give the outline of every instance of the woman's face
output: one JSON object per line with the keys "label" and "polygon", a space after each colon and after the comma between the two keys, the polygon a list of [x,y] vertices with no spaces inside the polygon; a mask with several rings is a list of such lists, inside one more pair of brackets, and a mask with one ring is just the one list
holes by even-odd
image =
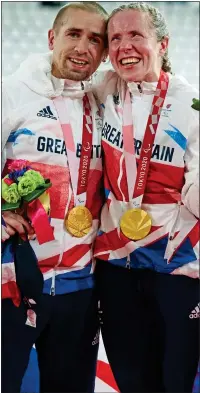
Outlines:
{"label": "woman's face", "polygon": [[162,40],[162,42],[157,42],[157,38],[154,30],[151,26],[148,14],[137,10],[133,10],[129,9],[116,13],[109,22],[108,27],[109,57],[115,70],[122,79],[126,81],[133,81],[138,82],[145,81],[150,82],[158,80],[160,72],[162,57],[164,54],[167,47],[168,41],[167,37]]}

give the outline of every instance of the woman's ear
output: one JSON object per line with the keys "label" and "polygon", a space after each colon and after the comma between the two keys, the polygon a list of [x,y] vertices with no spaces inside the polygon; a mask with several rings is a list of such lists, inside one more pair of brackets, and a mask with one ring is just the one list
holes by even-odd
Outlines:
{"label": "woman's ear", "polygon": [[162,57],[163,57],[168,47],[169,39],[169,37],[167,36],[165,36],[160,43],[160,47],[159,52]]}

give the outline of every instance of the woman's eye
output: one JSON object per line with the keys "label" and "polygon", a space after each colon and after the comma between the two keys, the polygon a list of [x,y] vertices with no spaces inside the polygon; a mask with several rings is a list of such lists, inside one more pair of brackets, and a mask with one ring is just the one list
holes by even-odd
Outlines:
{"label": "woman's eye", "polygon": [[144,37],[139,34],[132,34],[132,38],[139,40],[137,39],[143,39]]}
{"label": "woman's eye", "polygon": [[112,37],[111,42],[118,40],[119,40],[119,36],[114,36],[116,37]]}

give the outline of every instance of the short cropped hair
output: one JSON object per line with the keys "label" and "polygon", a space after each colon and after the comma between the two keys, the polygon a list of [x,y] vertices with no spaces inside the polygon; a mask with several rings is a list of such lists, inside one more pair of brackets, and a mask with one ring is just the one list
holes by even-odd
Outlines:
{"label": "short cropped hair", "polygon": [[101,15],[104,19],[106,23],[108,19],[108,14],[106,11],[101,5],[94,1],[85,1],[83,2],[77,2],[69,3],[61,8],[58,13],[53,23],[53,28],[57,33],[62,25],[62,23],[64,14],[66,13],[68,9],[78,9],[86,11],[95,13]]}

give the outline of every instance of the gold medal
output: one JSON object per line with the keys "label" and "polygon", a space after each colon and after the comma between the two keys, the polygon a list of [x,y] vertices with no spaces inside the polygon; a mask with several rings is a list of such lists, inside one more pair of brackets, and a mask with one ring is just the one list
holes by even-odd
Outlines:
{"label": "gold medal", "polygon": [[134,208],[134,209],[127,210],[123,215],[120,221],[120,227],[123,234],[127,237],[132,240],[138,240],[142,239],[148,235],[150,231],[152,225],[151,220],[151,218],[148,213],[143,210],[138,208]]}
{"label": "gold medal", "polygon": [[65,225],[68,232],[74,236],[79,238],[84,236],[88,234],[91,229],[92,225],[92,215],[90,211],[84,206],[76,206],[69,212],[67,217],[65,220]]}

